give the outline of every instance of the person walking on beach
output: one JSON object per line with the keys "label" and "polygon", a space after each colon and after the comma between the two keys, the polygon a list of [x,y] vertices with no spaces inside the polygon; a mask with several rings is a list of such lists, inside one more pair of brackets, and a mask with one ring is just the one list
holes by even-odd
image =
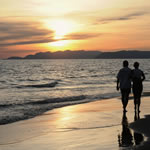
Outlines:
{"label": "person walking on beach", "polygon": [[133,88],[132,86],[133,90],[134,100],[134,107],[136,112],[136,108],[137,109],[139,113],[140,111],[141,98],[141,94],[143,90],[143,86],[142,82],[145,80],[145,76],[142,70],[139,69],[139,64],[140,63],[136,62],[134,64],[134,68],[136,68],[132,70],[132,74]]}
{"label": "person walking on beach", "polygon": [[131,91],[131,72],[132,72],[130,68],[128,66],[128,61],[127,60],[123,61],[123,68],[119,70],[118,74],[117,75],[117,87],[116,87],[119,92],[119,88],[121,92],[121,96],[123,107],[123,111],[126,112],[126,107],[128,103],[129,95]]}

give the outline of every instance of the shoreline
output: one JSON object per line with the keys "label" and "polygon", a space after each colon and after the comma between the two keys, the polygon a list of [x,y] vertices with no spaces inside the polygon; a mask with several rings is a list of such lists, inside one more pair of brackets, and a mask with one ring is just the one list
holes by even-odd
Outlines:
{"label": "shoreline", "polygon": [[[92,101],[90,100],[86,100],[84,99],[80,100],[80,99],[73,102],[74,101],[69,101],[74,103],[68,103],[64,104],[66,103],[62,104],[60,102],[60,105],[53,107],[49,108],[48,110],[44,110],[39,113],[32,116],[33,115],[29,116],[25,116],[22,118],[18,118],[17,116],[16,120],[8,120],[5,118],[1,120],[0,119],[1,123],[0,121],[0,126],[2,125],[6,125],[22,121],[33,119],[36,117],[40,116],[48,112],[48,111],[52,111],[56,109],[60,109],[64,107],[78,105],[82,104],[91,103],[96,101],[100,101],[112,99],[114,98],[119,99],[119,96],[114,96],[116,97],[110,97],[112,98],[108,97],[109,98],[96,99]],[[42,102],[41,100],[40,102]]]}
{"label": "shoreline", "polygon": [[[134,139],[134,131],[138,131],[136,130],[137,125],[131,126],[135,123],[143,119],[140,119],[134,123],[134,112],[133,101],[130,99],[127,109],[126,117],[122,112],[122,105],[120,100],[116,98],[112,98],[114,99],[102,100],[80,104],[67,106],[51,110],[41,115],[34,118],[0,126],[0,149],[7,150],[24,150],[28,149],[37,150],[46,150],[51,147],[51,150],[64,149],[66,148],[72,150],[84,149],[95,150],[101,148],[101,150],[114,150],[119,149],[119,138],[122,139],[123,128],[126,128],[128,132],[126,133],[131,133],[132,139]],[[149,111],[150,103],[148,100],[150,97],[142,97],[141,111],[140,116],[142,118],[146,115],[150,114],[150,109]],[[134,142],[130,145],[133,149],[138,147]],[[145,135],[142,142],[145,144]],[[143,135],[145,134],[140,131]]]}
{"label": "shoreline", "polygon": [[[103,101],[115,99],[116,100],[117,98],[117,100],[119,99],[120,101],[121,97],[119,96],[115,96],[110,98],[109,96],[108,98],[96,99],[92,101],[88,100],[86,101],[82,100],[78,100],[73,103],[62,104],[61,106],[57,106],[53,108],[49,108],[48,110],[43,111],[38,114],[31,116],[27,116],[23,118],[16,118],[16,120],[8,120],[4,118],[2,121],[1,119],[0,126],[5,125],[6,125],[22,121],[31,120],[29,119],[34,119],[34,118],[42,115],[50,111],[52,111],[56,109],[60,109],[64,107],[77,105],[91,103],[98,101]],[[150,92],[144,92],[142,96],[142,98],[149,97],[150,97]],[[133,100],[133,95],[131,94],[129,98],[129,102],[131,100]]]}

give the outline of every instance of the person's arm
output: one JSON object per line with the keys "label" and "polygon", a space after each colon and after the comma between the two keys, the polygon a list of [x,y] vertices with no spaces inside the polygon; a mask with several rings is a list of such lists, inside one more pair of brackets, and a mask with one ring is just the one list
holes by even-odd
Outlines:
{"label": "person's arm", "polygon": [[116,88],[118,92],[120,88],[119,86],[119,82],[120,84],[118,77],[117,79],[117,84]]}
{"label": "person's arm", "polygon": [[145,79],[145,75],[142,70],[142,81],[146,80]]}
{"label": "person's arm", "polygon": [[119,81],[120,74],[120,70],[117,75],[117,81],[116,90],[119,91],[120,87],[120,79]]}

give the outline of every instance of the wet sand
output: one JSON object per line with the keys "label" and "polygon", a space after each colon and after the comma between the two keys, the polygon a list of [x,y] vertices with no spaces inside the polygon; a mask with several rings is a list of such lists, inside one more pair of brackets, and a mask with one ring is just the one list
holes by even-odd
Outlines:
{"label": "wet sand", "polygon": [[146,97],[142,99],[141,111],[140,115],[134,113],[133,100],[130,100],[127,108],[128,112],[125,114],[123,114],[122,109],[122,105],[120,99],[114,98],[115,99],[102,100],[89,103],[70,106],[68,106],[49,111],[40,116],[31,119],[18,122],[6,125],[0,125],[0,150],[28,150],[26,149],[35,150],[102,150],[137,149],[141,149],[148,144],[150,145],[149,139],[150,133],[150,117],[143,117],[150,114],[150,104],[149,97]]}

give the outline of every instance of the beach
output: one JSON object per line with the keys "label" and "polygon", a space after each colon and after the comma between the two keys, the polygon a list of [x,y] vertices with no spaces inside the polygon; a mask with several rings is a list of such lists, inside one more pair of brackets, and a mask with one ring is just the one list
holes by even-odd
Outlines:
{"label": "beach", "polygon": [[[144,120],[145,115],[150,115],[150,104],[149,97],[143,97],[142,100],[140,119],[139,117],[135,123],[135,116],[133,104],[133,100],[130,100],[127,109],[128,111],[125,116],[122,111],[122,106],[121,102],[119,98],[108,99],[82,104],[67,106],[49,111],[41,115],[31,119],[0,126],[0,150],[28,150],[26,149],[35,150],[86,150],[100,150],[133,149],[142,149],[142,147],[150,143],[148,138],[150,134],[148,127],[149,119],[147,116]],[[136,142],[135,133],[140,134],[142,140],[137,143]]]}
{"label": "beach", "polygon": [[[0,90],[0,150],[150,150],[150,46],[149,42],[150,32],[149,21],[150,13],[150,2],[144,1],[94,0],[91,1],[83,0],[6,0],[0,0],[1,13],[0,14]],[[141,96],[141,106],[139,111],[139,105]],[[134,99],[137,104],[138,106],[134,106]],[[134,112],[136,107],[139,112]],[[127,106],[127,98],[129,98],[129,102]]]}

